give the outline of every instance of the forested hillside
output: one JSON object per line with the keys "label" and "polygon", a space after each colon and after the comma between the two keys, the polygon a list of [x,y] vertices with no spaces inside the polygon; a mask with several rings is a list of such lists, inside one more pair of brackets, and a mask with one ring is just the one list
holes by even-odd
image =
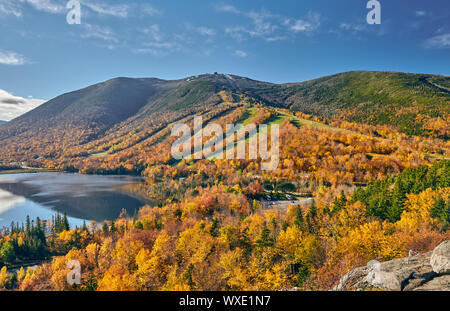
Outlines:
{"label": "forested hillside", "polygon": [[[450,90],[445,86],[449,84],[450,78],[446,77],[421,74],[398,73],[392,72],[348,72],[303,83],[286,85],[283,93],[286,97],[283,105],[292,109],[328,117],[339,117],[351,121],[373,124],[382,124],[394,126],[402,132],[411,135],[419,135],[432,134],[434,130],[433,126],[440,116],[439,122],[447,122],[446,128],[448,132],[448,116],[450,112]],[[448,138],[445,133],[434,133],[443,138]]]}
{"label": "forested hillside", "polygon": [[[155,79],[141,79],[117,78],[57,97],[34,110],[0,127],[0,137],[5,147],[0,150],[0,161],[22,161],[45,157],[54,158],[71,149],[77,149],[86,144],[98,144],[107,137],[118,137],[125,134],[121,131],[135,132],[145,128],[156,129],[197,113],[205,114],[220,111],[225,114],[226,103],[259,104],[269,107],[287,108],[292,112],[300,112],[327,118],[373,125],[385,125],[404,134],[448,139],[449,132],[450,94],[448,88],[449,78],[442,76],[385,72],[348,72],[306,82],[286,84],[273,84],[230,75],[202,75],[174,81]],[[144,135],[152,136],[152,129]]]}
{"label": "forested hillside", "polygon": [[[262,185],[255,181],[247,186],[201,185],[204,175],[191,176],[191,181],[178,185],[186,194],[182,199],[174,201],[172,193],[167,192],[164,198],[171,201],[155,207],[144,206],[134,218],[124,214],[116,221],[103,224],[102,230],[95,225],[69,230],[64,217],[59,216],[48,222],[37,220],[34,224],[27,220],[26,226],[14,225],[0,236],[0,264],[7,265],[31,256],[62,255],[34,270],[21,270],[8,275],[6,265],[0,272],[0,288],[28,290],[280,290],[289,288],[322,290],[331,289],[346,272],[373,259],[384,261],[407,256],[410,249],[422,252],[429,251],[450,237],[447,229],[450,223],[449,180],[450,161],[440,161],[430,167],[422,166],[407,171],[396,177],[391,176],[349,195],[343,192],[330,201],[326,192],[318,191],[313,202],[308,205],[290,206],[284,211],[262,208],[260,199],[265,195]],[[381,205],[374,211],[371,205],[374,197],[378,196],[384,184],[395,185],[389,197],[396,202],[401,202],[402,210],[399,218],[387,220],[392,204]],[[69,260],[78,260],[82,267],[82,284],[71,286],[66,281]],[[398,185],[404,185],[402,193],[397,192]]]}

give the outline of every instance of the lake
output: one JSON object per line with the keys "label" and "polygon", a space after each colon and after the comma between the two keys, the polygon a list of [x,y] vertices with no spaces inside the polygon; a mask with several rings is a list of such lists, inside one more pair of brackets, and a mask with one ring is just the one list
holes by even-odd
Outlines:
{"label": "lake", "polygon": [[143,182],[143,178],[130,176],[113,176],[85,175],[66,173],[48,172],[44,173],[0,174],[0,228],[10,225],[12,221],[24,224],[27,214],[33,219],[37,217],[44,219],[49,219],[58,212],[67,214],[71,226],[81,226],[85,220],[88,225],[92,219],[98,222],[117,219],[122,209],[127,210],[128,214],[132,216],[135,210],[146,204],[153,204],[148,200],[136,195],[130,190],[130,186],[136,185]]}

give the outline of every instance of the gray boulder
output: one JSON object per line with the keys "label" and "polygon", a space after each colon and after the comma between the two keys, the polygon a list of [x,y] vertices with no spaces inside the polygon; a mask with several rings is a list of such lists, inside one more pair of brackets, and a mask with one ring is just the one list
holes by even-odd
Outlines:
{"label": "gray boulder", "polygon": [[450,289],[450,275],[444,275],[442,276],[438,276],[426,283],[413,289],[415,291],[442,291],[444,290],[449,291]]}
{"label": "gray boulder", "polygon": [[433,252],[431,252],[385,262],[370,261],[367,266],[354,269],[342,277],[333,289],[338,291],[361,290],[387,290],[391,291],[430,290],[443,290],[450,291],[450,285],[448,281],[450,253],[450,241],[446,241],[438,246]]}
{"label": "gray boulder", "polygon": [[433,269],[434,272],[438,274],[450,274],[450,241],[445,241],[433,250],[431,257],[431,265]]}

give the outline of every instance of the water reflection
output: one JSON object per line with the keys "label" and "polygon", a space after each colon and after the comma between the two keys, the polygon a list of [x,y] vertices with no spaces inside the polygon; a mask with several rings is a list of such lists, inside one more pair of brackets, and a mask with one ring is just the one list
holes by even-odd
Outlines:
{"label": "water reflection", "polygon": [[141,178],[126,176],[110,176],[84,175],[64,173],[38,173],[36,174],[16,174],[0,175],[0,227],[9,226],[12,221],[23,222],[28,214],[33,218],[38,216],[44,219],[48,219],[57,212],[62,213],[67,213],[69,220],[73,226],[82,224],[83,220],[92,220],[99,221],[116,219],[123,208],[131,215],[143,205],[153,203],[129,192],[126,186],[138,184],[142,182]]}

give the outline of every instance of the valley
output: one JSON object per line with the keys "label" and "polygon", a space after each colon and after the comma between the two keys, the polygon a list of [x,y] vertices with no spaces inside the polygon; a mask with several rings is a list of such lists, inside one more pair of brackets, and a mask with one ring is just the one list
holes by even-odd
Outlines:
{"label": "valley", "polygon": [[[67,211],[71,221],[70,226],[52,218],[48,211],[42,215],[30,214],[37,219],[27,225],[24,219],[9,218],[0,235],[0,264],[17,269],[17,263],[55,256],[51,262],[44,263],[33,272],[18,271],[16,281],[5,282],[7,288],[66,290],[68,286],[63,277],[66,261],[76,258],[84,264],[83,283],[77,289],[124,290],[279,290],[294,288],[306,290],[331,290],[345,273],[374,259],[384,261],[405,257],[411,249],[427,252],[449,238],[450,212],[449,201],[450,177],[449,108],[448,77],[423,74],[357,71],[338,74],[300,83],[275,84],[227,74],[207,74],[176,80],[117,78],[60,96],[0,127],[0,179],[18,178],[26,167],[31,179],[51,176],[45,187],[62,183],[55,176],[75,176],[86,181],[70,184],[70,193],[85,183],[96,195],[81,196],[56,193],[52,200],[34,193],[25,198],[40,203],[57,200],[54,211]],[[220,158],[214,153],[201,157],[187,156],[178,160],[172,157],[171,148],[177,137],[171,135],[172,128],[181,122],[194,129],[194,118],[202,116],[203,127],[213,123],[223,128],[230,124],[279,126],[279,143],[278,167],[272,170],[261,170],[261,158],[250,160],[248,149],[244,159]],[[108,188],[106,197],[96,179],[140,180],[118,188]],[[248,143],[253,136],[238,133],[235,146]],[[25,196],[17,187],[0,188],[16,196]],[[81,224],[80,220],[96,220],[98,225]],[[204,148],[210,137],[203,136]]]}

